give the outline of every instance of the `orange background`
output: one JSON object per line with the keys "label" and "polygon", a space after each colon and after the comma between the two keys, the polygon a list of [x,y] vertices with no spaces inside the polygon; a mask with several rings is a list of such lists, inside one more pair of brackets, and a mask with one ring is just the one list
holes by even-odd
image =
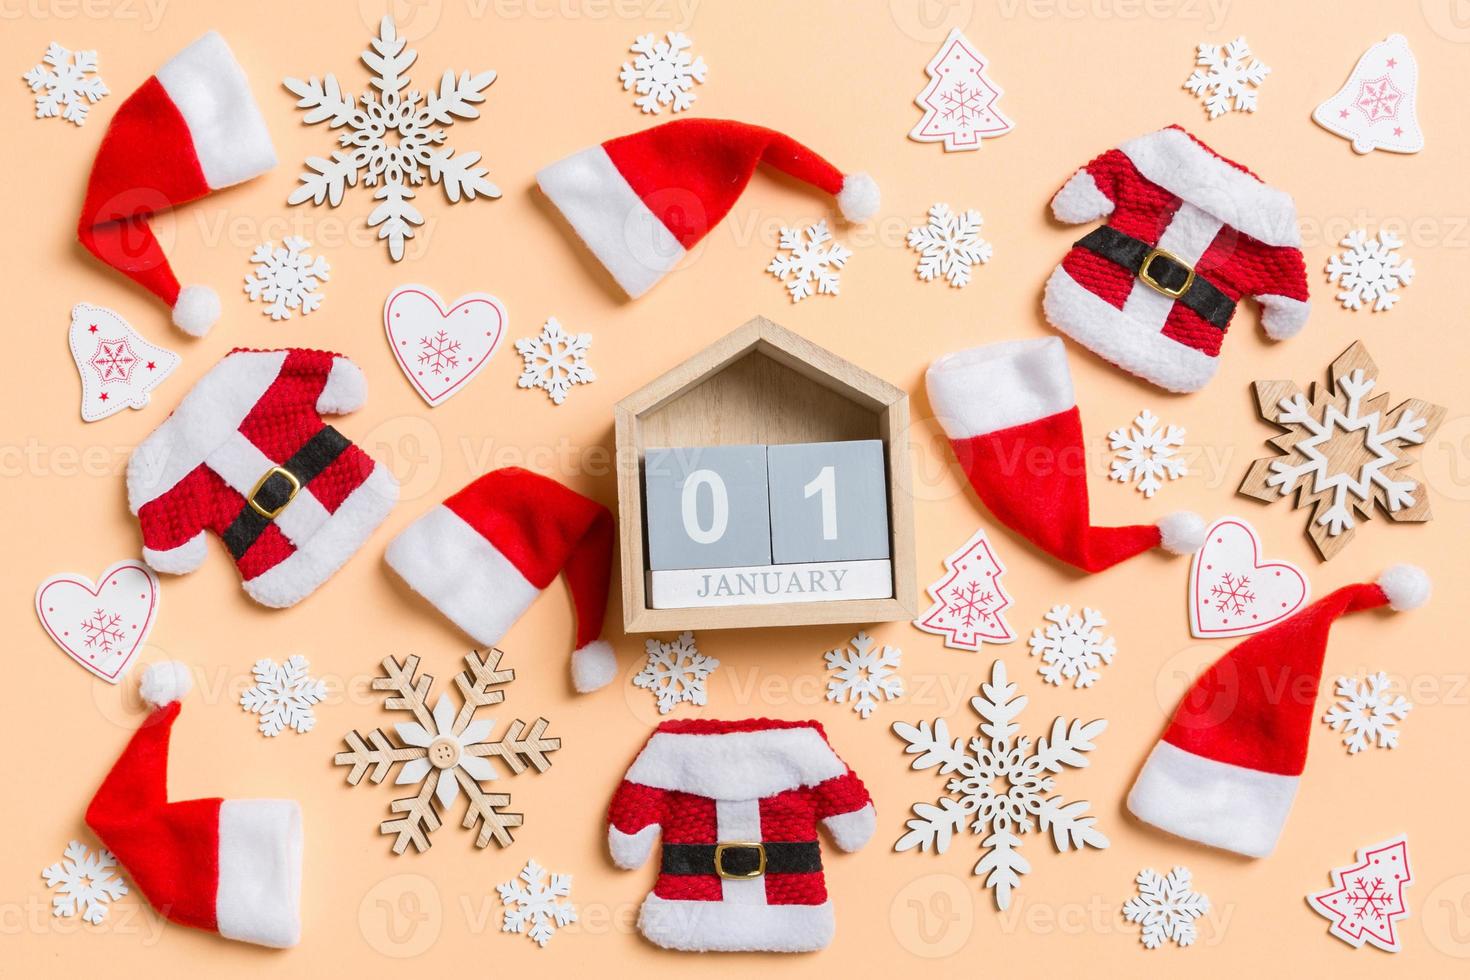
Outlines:
{"label": "orange background", "polygon": [[[480,152],[505,197],[449,206],[432,186],[418,196],[428,221],[397,266],[363,226],[371,194],[358,187],[338,209],[285,206],[303,160],[333,146],[324,126],[304,127],[280,79],[332,71],[354,92],[368,79],[358,59],[384,2],[212,4],[133,0],[17,0],[3,5],[5,62],[17,76],[51,41],[96,50],[112,92],[84,127],[33,119],[30,92],[14,77],[7,100],[9,345],[4,357],[9,694],[4,709],[8,835],[0,854],[0,974],[210,970],[212,976],[384,975],[394,970],[571,976],[590,962],[641,975],[825,970],[837,976],[919,971],[1052,974],[1178,969],[1209,977],[1298,970],[1366,977],[1386,967],[1385,953],[1340,944],[1302,900],[1362,846],[1407,832],[1417,877],[1398,963],[1415,976],[1463,975],[1470,955],[1470,881],[1459,758],[1470,700],[1462,637],[1470,423],[1457,399],[1467,361],[1464,284],[1470,225],[1464,93],[1470,85],[1470,25],[1452,0],[1279,4],[1250,0],[1056,0],[749,3],[678,0],[454,0],[402,6],[400,25],[421,53],[412,77],[426,87],[447,67],[498,70],[481,119],[452,126],[449,145]],[[630,926],[654,871],[617,872],[605,856],[602,813],[616,782],[657,718],[648,692],[630,687],[644,643],[611,627],[623,677],[599,695],[576,697],[568,684],[569,602],[557,584],[519,621],[502,645],[519,676],[494,718],[547,716],[565,744],[550,772],[503,782],[527,820],[511,849],[476,851],[451,813],[428,854],[394,857],[376,829],[394,795],[390,786],[349,788],[330,760],[344,732],[393,722],[366,687],[382,657],[413,652],[447,685],[469,641],[388,575],[380,556],[391,535],[485,468],[519,463],[610,504],[613,402],[759,312],[913,393],[918,580],[939,578],[944,557],[986,522],[938,437],[920,381],[932,358],[965,345],[1050,334],[1039,312],[1041,285],[1076,233],[1047,219],[1050,193],[1093,153],[1175,120],[1297,197],[1316,311],[1303,336],[1275,346],[1262,339],[1253,303],[1239,312],[1216,380],[1196,396],[1169,397],[1067,345],[1086,427],[1098,521],[1141,522],[1180,507],[1253,521],[1271,552],[1305,567],[1318,595],[1404,559],[1425,565],[1438,582],[1439,600],[1417,614],[1356,616],[1336,630],[1323,695],[1336,674],[1385,669],[1416,698],[1398,749],[1350,757],[1326,726],[1314,725],[1311,764],[1277,854],[1256,862],[1202,849],[1138,825],[1122,807],[1127,788],[1188,679],[1229,645],[1191,640],[1183,601],[1188,562],[1151,554],[1095,577],[1078,577],[1001,531],[1013,630],[1024,639],[1052,603],[1094,606],[1107,616],[1120,653],[1091,691],[1044,686],[1023,642],[966,654],[899,622],[872,631],[903,650],[907,696],[867,720],[825,701],[821,653],[846,641],[856,627],[702,634],[700,648],[720,660],[706,708],[672,716],[819,718],[876,797],[880,829],[864,852],[827,855],[838,937],[818,958],[701,958],[653,949]],[[369,402],[339,428],[399,473],[406,497],[358,555],[316,595],[287,612],[253,606],[218,546],[195,575],[165,579],[161,613],[142,661],[176,658],[195,666],[198,684],[176,729],[170,781],[175,796],[296,796],[305,812],[304,942],[291,952],[263,951],[163,923],[131,893],[99,928],[51,917],[40,873],[83,828],[83,808],[141,716],[133,680],[112,688],[65,661],[34,620],[31,595],[40,579],[65,569],[92,575],[140,547],[121,479],[127,454],[211,365],[234,346],[318,346],[350,354],[369,377]],[[771,124],[882,184],[885,208],[874,225],[833,229],[854,250],[839,295],[791,305],[766,267],[780,226],[836,217],[830,200],[763,175],[688,265],[635,304],[626,301],[533,189],[534,170],[583,146],[648,125],[616,79],[635,34],[686,29],[710,67],[692,114]],[[162,307],[83,253],[71,235],[94,148],[129,90],[208,27],[222,31],[247,71],[282,161],[271,173],[157,222],[182,281],[214,283],[225,299],[224,321],[203,341],[174,332]],[[1023,730],[1037,734],[1057,715],[1109,718],[1091,768],[1058,779],[1067,798],[1091,800],[1111,849],[1060,855],[1037,833],[1022,848],[1033,868],[1004,915],[970,875],[978,841],[958,838],[945,856],[891,853],[910,804],[942,792],[933,774],[909,772],[891,722],[943,716],[969,731],[968,699],[999,655],[1031,700]],[[1337,560],[1318,563],[1302,533],[1307,514],[1236,497],[1234,487],[1273,431],[1255,417],[1247,385],[1257,377],[1317,381],[1336,354],[1363,338],[1388,390],[1450,406],[1447,422],[1422,454],[1437,519],[1424,527],[1372,520]],[[429,411],[400,375],[382,335],[381,302],[393,286],[424,282],[445,297],[488,290],[507,304],[511,339],[534,334],[548,315],[593,336],[595,384],[574,389],[563,408],[514,386],[520,364],[509,342],[465,393]],[[1419,60],[1424,153],[1359,155],[1308,119],[1373,41],[1404,32]],[[66,335],[71,305],[104,304],[185,359],[146,409],[83,425]],[[968,154],[908,141],[927,60],[955,24],[987,55],[1017,130]],[[1397,227],[1419,277],[1387,315],[1338,309],[1321,268],[1344,233]],[[1195,948],[1146,953],[1118,913],[1140,868],[1186,864],[1214,904]],[[264,740],[236,703],[255,659],[303,653],[334,688],[313,732]],[[996,256],[964,291],[917,281],[903,235],[936,200],[981,209]],[[296,233],[333,265],[320,312],[274,324],[238,288],[255,244]],[[1106,433],[1146,407],[1188,429],[1192,473],[1150,500],[1106,478]],[[1182,88],[1198,42],[1244,35],[1272,70],[1256,112],[1209,121]],[[495,888],[531,858],[573,876],[581,919],[543,949],[499,931]]]}

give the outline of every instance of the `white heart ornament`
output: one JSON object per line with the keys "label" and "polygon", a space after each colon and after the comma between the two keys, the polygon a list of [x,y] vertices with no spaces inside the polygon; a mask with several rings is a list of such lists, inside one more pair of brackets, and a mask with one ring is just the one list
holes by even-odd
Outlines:
{"label": "white heart ornament", "polygon": [[1201,638],[1223,638],[1253,634],[1278,623],[1300,610],[1310,596],[1310,583],[1298,566],[1283,560],[1266,560],[1261,557],[1261,542],[1254,528],[1240,518],[1228,517],[1219,520],[1206,531],[1205,544],[1194,554],[1189,579],[1189,607],[1192,635]]}
{"label": "white heart ornament", "polygon": [[496,297],[481,293],[465,294],[446,307],[435,291],[423,285],[411,284],[394,289],[384,305],[384,324],[390,346],[399,365],[413,387],[432,408],[463,390],[497,351],[509,323],[504,306]]}
{"label": "white heart ornament", "polygon": [[150,568],[135,559],[115,563],[104,572],[97,583],[78,573],[63,573],[48,578],[38,586],[35,597],[37,615],[46,631],[68,656],[97,677],[116,685],[144,644],[156,618],[161,596],[158,578]]}

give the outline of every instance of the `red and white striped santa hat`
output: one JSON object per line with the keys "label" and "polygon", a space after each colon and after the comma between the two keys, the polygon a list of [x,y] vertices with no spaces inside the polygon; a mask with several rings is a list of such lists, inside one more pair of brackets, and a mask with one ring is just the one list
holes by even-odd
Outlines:
{"label": "red and white striped santa hat", "polygon": [[260,175],[276,165],[275,151],[242,69],[221,35],[211,31],[188,46],[148,79],[122,105],[108,126],[93,166],[78,227],[78,240],[99,259],[133,279],[171,307],[175,325],[191,335],[203,336],[220,316],[220,297],[206,285],[181,287],[147,221],[150,216]]}
{"label": "red and white striped santa hat", "polygon": [[1160,742],[1153,749],[1128,796],[1128,807],[1138,818],[1176,835],[1249,856],[1262,857],[1272,853],[1291,807],[1304,769],[1330,626],[1342,614],[1388,606],[1398,611],[1416,608],[1429,600],[1431,582],[1421,568],[1399,564],[1384,571],[1375,583],[1342,587],[1284,621],[1241,642],[1197,679],[1180,703]]}
{"label": "red and white striped santa hat", "polygon": [[170,733],[181,708],[179,701],[193,685],[187,666],[168,661],[150,666],[141,681],[141,697],[155,709],[143,722],[93,798],[85,820],[105,846],[112,851],[157,912],[180,924],[215,932],[230,939],[277,947],[295,946],[300,938],[299,901],[302,852],[301,814],[297,801],[278,799],[227,800],[212,798],[170,802],[166,794]]}
{"label": "red and white striped santa hat", "polygon": [[850,222],[868,221],[880,207],[879,189],[870,176],[860,173],[847,175],[808,147],[775,130],[730,120],[680,119],[599,144],[545,167],[536,175],[539,186],[630,297],[638,297],[659,281],[725,216],[742,193],[759,163],[764,163],[836,197],[842,216]]}
{"label": "red and white striped santa hat", "polygon": [[608,597],[614,536],[612,514],[606,507],[548,478],[514,466],[484,474],[412,523],[391,542],[384,557],[395,572],[477,642],[493,647],[559,573],[565,576],[576,613],[576,644],[571,661],[575,689],[585,693],[609,684],[617,668],[611,646],[601,636]]}

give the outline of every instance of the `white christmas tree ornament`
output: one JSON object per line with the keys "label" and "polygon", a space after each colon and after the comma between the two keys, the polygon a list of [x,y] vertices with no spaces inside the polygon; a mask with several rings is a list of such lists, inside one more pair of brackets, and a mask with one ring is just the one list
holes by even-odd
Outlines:
{"label": "white christmas tree ornament", "polygon": [[151,393],[180,363],[179,355],[144,340],[120,315],[106,308],[80,303],[73,307],[69,336],[70,349],[82,382],[81,416],[87,422],[101,420],[126,408],[141,409],[148,404]]}
{"label": "white christmas tree ornament", "polygon": [[909,138],[921,142],[942,142],[946,151],[977,150],[983,139],[1001,136],[1014,130],[1014,123],[1001,112],[997,104],[1004,91],[986,73],[987,61],[959,29],[954,28],[925,69],[931,80],[915,100],[925,113],[909,134]]}
{"label": "white christmas tree ornament", "polygon": [[926,588],[934,604],[914,625],[920,630],[942,636],[947,647],[976,651],[982,642],[1007,643],[1016,639],[1001,612],[1011,604],[1011,598],[999,582],[1005,570],[982,527],[960,549],[944,560],[949,572],[945,578]]}
{"label": "white christmas tree ornament", "polygon": [[1418,78],[1416,61],[1404,36],[1395,34],[1369,48],[1359,59],[1346,83],[1332,96],[1316,107],[1311,118],[1328,131],[1351,141],[1353,150],[1363,155],[1377,149],[1400,153],[1415,153],[1423,149],[1424,142],[1416,111]]}

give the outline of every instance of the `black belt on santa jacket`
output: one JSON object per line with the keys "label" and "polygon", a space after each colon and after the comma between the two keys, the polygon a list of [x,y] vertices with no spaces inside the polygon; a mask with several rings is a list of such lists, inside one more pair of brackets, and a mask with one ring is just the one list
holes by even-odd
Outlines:
{"label": "black belt on santa jacket", "polygon": [[816,840],[804,842],[743,842],[712,844],[663,844],[661,866],[662,873],[678,875],[718,875],[722,878],[742,879],[759,877],[763,874],[784,874],[819,872],[822,868],[819,844]]}
{"label": "black belt on santa jacket", "polygon": [[275,518],[294,498],[298,492],[337,459],[352,443],[331,426],[327,425],[317,432],[285,462],[266,471],[247,498],[245,505],[222,535],[222,539],[235,559],[242,557]]}
{"label": "black belt on santa jacket", "polygon": [[1128,270],[1150,287],[1190,309],[1207,322],[1221,330],[1226,330],[1237,303],[1220,289],[1196,273],[1194,269],[1174,256],[1105,224],[1095,229],[1076,242],[1076,246],[1082,247]]}

